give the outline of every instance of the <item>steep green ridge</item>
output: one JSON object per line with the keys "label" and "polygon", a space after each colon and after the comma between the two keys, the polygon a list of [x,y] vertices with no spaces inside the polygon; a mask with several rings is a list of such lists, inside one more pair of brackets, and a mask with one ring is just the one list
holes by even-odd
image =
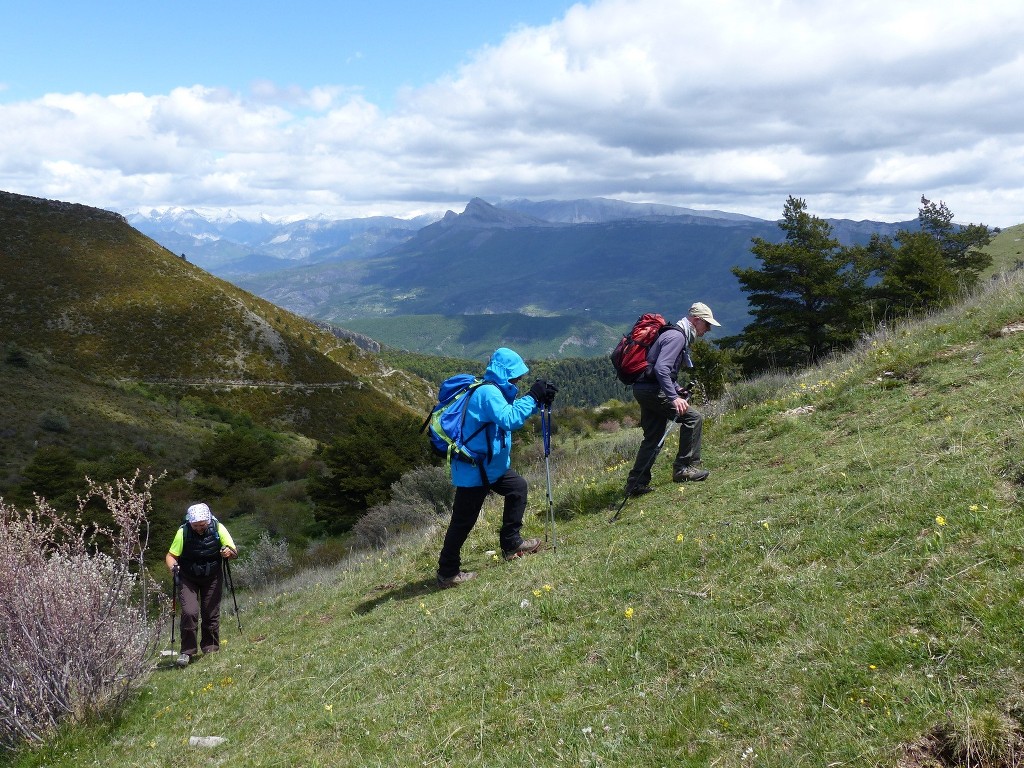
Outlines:
{"label": "steep green ridge", "polygon": [[428,232],[444,222],[427,226],[415,238],[377,258],[328,263],[268,276],[238,279],[240,285],[285,307],[343,326],[352,318],[399,315],[485,315],[490,314],[571,315],[617,325],[655,306],[681,313],[696,296],[704,299],[729,323],[746,317],[746,301],[729,269],[734,265],[749,266],[754,260],[748,249],[751,237],[778,238],[778,227],[772,222],[727,226],[703,226],[672,221],[626,222],[596,224],[502,228],[454,225],[439,238]]}
{"label": "steep green ridge", "polygon": [[200,270],[130,227],[121,216],[85,206],[0,193],[0,344],[14,343],[55,363],[91,376],[156,383],[184,392],[194,392],[277,425],[324,440],[345,426],[355,413],[366,409],[419,412],[430,399],[427,386],[417,378],[383,367],[377,358],[319,327]]}
{"label": "steep green ridge", "polygon": [[[664,456],[655,473],[656,492],[628,503],[618,524],[607,523],[637,441],[630,430],[575,445],[556,438],[551,459],[559,548],[508,564],[492,559],[500,510],[490,504],[464,550],[465,566],[481,572],[478,580],[446,592],[430,588],[441,532],[353,562],[349,570],[308,574],[274,593],[242,597],[244,634],[228,631],[225,650],[180,672],[158,672],[121,719],[68,730],[47,747],[16,760],[16,766],[140,765],[357,766],[873,766],[1012,765],[981,756],[1020,754],[1024,676],[1024,543],[1019,527],[1024,483],[1024,333],[1002,330],[1024,322],[1024,283],[1019,272],[1012,281],[992,283],[987,294],[927,320],[876,335],[847,357],[797,377],[748,383],[730,393],[735,409],[706,421],[704,465],[713,473],[705,484],[672,485]],[[535,444],[517,454],[531,481],[530,534],[545,535],[544,464]],[[211,751],[186,747],[189,736],[222,735],[228,743]]]}

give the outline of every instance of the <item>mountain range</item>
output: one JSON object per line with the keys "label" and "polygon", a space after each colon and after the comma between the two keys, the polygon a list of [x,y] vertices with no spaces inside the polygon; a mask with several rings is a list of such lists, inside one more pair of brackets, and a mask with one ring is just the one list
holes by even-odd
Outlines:
{"label": "mountain range", "polygon": [[[285,224],[206,221],[196,214],[128,217],[132,224],[172,250],[245,289],[301,315],[359,331],[389,345],[420,352],[474,358],[485,357],[497,344],[517,344],[523,353],[539,357],[594,356],[606,354],[625,327],[642,312],[659,311],[676,320],[695,299],[709,303],[723,324],[723,333],[739,333],[749,320],[747,301],[730,269],[755,265],[751,238],[779,241],[783,235],[776,222],[733,213],[602,199],[488,202],[475,197],[462,212],[409,220],[380,217],[337,221],[315,219]],[[835,237],[844,244],[865,243],[874,233],[887,234],[916,226],[916,221],[897,223],[829,219]]]}

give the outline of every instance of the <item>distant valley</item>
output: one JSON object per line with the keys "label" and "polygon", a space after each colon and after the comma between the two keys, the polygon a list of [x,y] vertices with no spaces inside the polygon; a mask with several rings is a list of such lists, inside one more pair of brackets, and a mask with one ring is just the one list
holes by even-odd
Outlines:
{"label": "distant valley", "polygon": [[[774,222],[732,213],[598,199],[568,201],[511,201],[492,204],[480,199],[471,200],[463,212],[410,220],[382,217],[334,221],[315,219],[292,223],[209,221],[195,213],[178,211],[155,216],[129,215],[131,224],[166,247],[216,275],[300,315],[360,332],[392,347],[433,354],[482,358],[499,343],[514,344],[529,356],[554,358],[604,355],[637,314],[654,310],[676,319],[696,299],[710,304],[723,323],[723,333],[738,333],[749,321],[746,299],[730,269],[755,265],[750,239],[780,240],[783,234]],[[844,243],[866,242],[872,234],[916,227],[916,222],[891,223],[832,220],[834,236]]]}

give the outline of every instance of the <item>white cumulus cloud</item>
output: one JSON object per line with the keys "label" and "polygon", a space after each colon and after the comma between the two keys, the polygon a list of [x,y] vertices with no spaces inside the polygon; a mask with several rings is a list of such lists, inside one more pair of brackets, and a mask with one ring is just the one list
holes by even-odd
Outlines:
{"label": "white cumulus cloud", "polygon": [[1024,5],[1006,0],[979,3],[873,0],[850,4],[786,0],[597,0],[576,5],[550,26],[515,28],[498,44],[467,53],[462,66],[423,88],[403,90],[387,109],[362,97],[358,84],[328,82],[307,90],[258,79],[246,94],[194,84],[156,95],[55,93],[30,101],[0,104],[0,189],[123,210],[161,206],[222,208],[250,214],[352,216],[456,208],[473,196],[551,198],[597,196],[725,209],[774,219],[789,194],[804,198],[817,215],[894,220],[914,217],[921,194],[946,201],[960,220],[1006,225],[1020,222],[1022,126],[1018,109],[1024,98]]}

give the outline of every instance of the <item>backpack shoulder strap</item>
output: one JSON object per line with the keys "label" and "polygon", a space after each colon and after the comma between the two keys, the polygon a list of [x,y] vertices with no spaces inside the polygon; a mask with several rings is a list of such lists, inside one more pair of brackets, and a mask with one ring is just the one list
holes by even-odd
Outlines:
{"label": "backpack shoulder strap", "polygon": [[[220,524],[215,516],[211,515],[210,527],[214,532],[217,538],[219,544],[222,543],[220,532]],[[192,529],[190,524],[187,521],[182,523],[180,527],[183,533],[183,542],[186,537],[194,537],[195,533]]]}
{"label": "backpack shoulder strap", "polygon": [[[476,390],[485,385],[490,385],[497,388],[498,385],[492,382],[481,379],[470,385],[467,397],[470,397]],[[481,431],[485,431],[492,422],[483,422],[473,433],[463,439],[463,445],[467,444],[470,440],[478,435]],[[464,428],[466,419],[468,414],[468,400],[463,411],[462,416],[462,427]],[[492,457],[490,441],[488,441],[488,461]]]}
{"label": "backpack shoulder strap", "polygon": [[[463,439],[463,445],[467,445],[472,439],[482,432],[484,432],[486,441],[486,462],[480,461],[476,462],[480,475],[483,487],[489,487],[490,483],[487,477],[485,467],[485,463],[489,463],[493,457],[492,442],[487,433],[488,428],[493,422],[482,422],[478,428],[471,434]],[[496,383],[481,379],[473,383],[467,396],[471,396],[475,391],[485,385],[489,385],[499,388]],[[468,414],[468,401],[466,407],[463,411],[462,418],[462,425],[464,429],[465,421]]]}

